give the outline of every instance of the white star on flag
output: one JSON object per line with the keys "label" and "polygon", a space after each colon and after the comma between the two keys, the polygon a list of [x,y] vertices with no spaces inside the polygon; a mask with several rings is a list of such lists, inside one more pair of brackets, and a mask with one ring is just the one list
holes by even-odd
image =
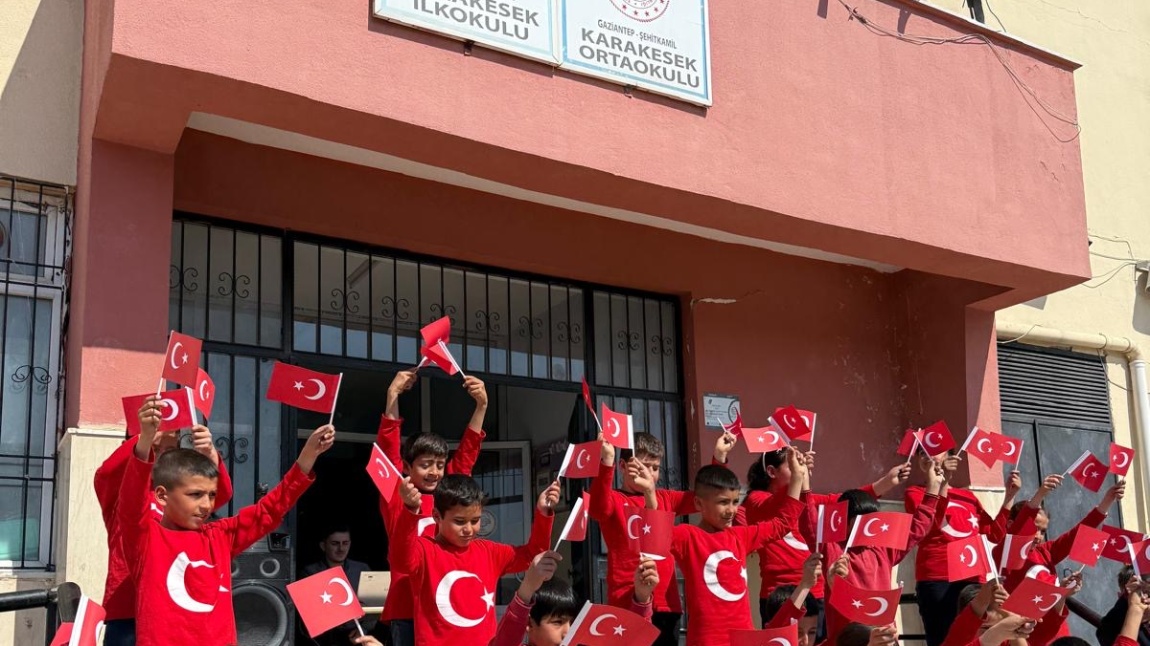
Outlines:
{"label": "white star on flag", "polygon": [[856,599],[852,601],[852,603],[853,607],[857,608],[861,608],[862,607],[862,603],[860,600]]}
{"label": "white star on flag", "polygon": [[332,595],[325,590],[321,595],[322,602],[326,604],[330,604],[332,599]]}
{"label": "white star on flag", "polygon": [[650,534],[652,529],[650,525],[649,524],[645,524],[643,528],[643,533],[646,534]]}
{"label": "white star on flag", "polygon": [[1032,600],[1034,604],[1040,604],[1042,601],[1042,596],[1040,596],[1036,595]]}
{"label": "white star on flag", "polygon": [[185,364],[187,363],[189,358],[187,354],[186,353],[182,355],[181,360],[182,363]]}
{"label": "white star on flag", "polygon": [[740,570],[741,577],[742,577],[745,582],[747,578],[747,571],[745,567],[742,567]]}
{"label": "white star on flag", "polygon": [[1100,548],[1100,544],[1098,543],[1093,543],[1092,546],[1092,551],[1098,551]]}
{"label": "white star on flag", "polygon": [[618,636],[622,636],[625,631],[625,629],[621,624],[616,626],[614,630],[614,634]]}
{"label": "white star on flag", "polygon": [[889,525],[885,523],[879,527],[882,532],[887,532],[889,529]]}
{"label": "white star on flag", "polygon": [[303,389],[303,383],[300,381],[295,381],[293,387],[298,391]]}

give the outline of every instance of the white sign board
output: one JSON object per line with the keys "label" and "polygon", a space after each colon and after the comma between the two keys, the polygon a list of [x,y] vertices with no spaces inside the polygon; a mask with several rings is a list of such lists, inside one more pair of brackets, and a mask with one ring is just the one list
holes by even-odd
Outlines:
{"label": "white sign board", "polygon": [[557,64],[554,6],[554,0],[374,0],[374,14],[380,18],[444,34],[516,55],[553,64]]}
{"label": "white sign board", "polygon": [[707,106],[712,104],[710,78],[709,38],[707,0],[559,0],[562,43],[560,68]]}
{"label": "white sign board", "polygon": [[726,395],[714,393],[705,393],[703,399],[704,427],[722,431],[723,426],[729,426],[735,419],[739,412],[739,397],[732,395]]}

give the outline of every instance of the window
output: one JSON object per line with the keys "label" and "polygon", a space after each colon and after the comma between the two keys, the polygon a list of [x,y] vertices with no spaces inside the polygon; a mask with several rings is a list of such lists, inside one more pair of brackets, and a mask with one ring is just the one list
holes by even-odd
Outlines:
{"label": "window", "polygon": [[40,568],[49,565],[51,556],[56,434],[60,405],[60,362],[62,313],[65,306],[65,262],[70,195],[65,188],[35,183],[0,175],[0,566],[12,568]]}

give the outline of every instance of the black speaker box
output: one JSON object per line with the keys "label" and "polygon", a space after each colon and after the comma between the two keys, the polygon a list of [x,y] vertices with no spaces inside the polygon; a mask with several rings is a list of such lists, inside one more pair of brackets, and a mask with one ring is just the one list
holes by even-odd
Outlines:
{"label": "black speaker box", "polygon": [[294,639],[295,611],[285,586],[292,581],[291,551],[267,551],[267,542],[262,541],[232,560],[233,602],[239,646],[292,646]]}

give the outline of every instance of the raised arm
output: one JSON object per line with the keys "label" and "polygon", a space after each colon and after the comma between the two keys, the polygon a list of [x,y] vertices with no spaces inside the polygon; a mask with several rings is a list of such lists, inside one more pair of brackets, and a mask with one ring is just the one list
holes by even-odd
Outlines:
{"label": "raised arm", "polygon": [[404,370],[396,373],[388,388],[386,395],[386,406],[378,429],[376,442],[384,453],[397,467],[402,469],[402,458],[400,454],[402,419],[399,414],[398,400],[401,395],[411,390],[416,382],[417,376],[415,370]]}
{"label": "raised arm", "polygon": [[1032,553],[1044,557],[1045,564],[1052,566],[1068,558],[1079,528],[1085,526],[1096,528],[1102,524],[1106,518],[1110,508],[1116,500],[1120,500],[1124,496],[1125,486],[1125,480],[1111,487],[1104,496],[1099,505],[1092,509],[1078,524],[1060,536],[1033,549]]}
{"label": "raised arm", "polygon": [[911,550],[928,535],[933,528],[934,520],[938,505],[939,498],[938,496],[944,481],[944,476],[941,467],[932,463],[925,469],[927,477],[927,484],[923,500],[912,517],[907,546],[905,550],[892,550],[891,562],[897,564]]}
{"label": "raised arm", "polygon": [[152,463],[151,447],[161,421],[160,403],[156,397],[149,397],[138,411],[141,432],[131,454],[128,456],[120,486],[118,500],[115,507],[115,519],[121,530],[121,540],[130,570],[134,572],[141,561],[139,557],[145,534],[147,522],[155,522],[149,511],[149,503],[153,498],[150,488]]}
{"label": "raised arm", "polygon": [[127,465],[133,455],[137,437],[132,437],[120,445],[101,465],[97,470],[94,477],[94,489],[99,504],[106,530],[110,527],[115,517],[116,502],[119,496],[121,482]]}
{"label": "raised arm", "polygon": [[457,474],[470,475],[478,458],[482,442],[486,436],[483,426],[488,405],[488,397],[484,382],[473,376],[468,376],[464,381],[464,386],[476,403],[475,409],[458,447],[447,466],[447,474]]}
{"label": "raised arm", "polygon": [[536,510],[529,539],[527,543],[514,549],[508,562],[504,564],[502,570],[503,574],[522,572],[532,563],[537,554],[550,550],[554,518],[554,508],[559,499],[560,487],[558,482],[553,482],[548,488],[541,493],[537,501]]}
{"label": "raised arm", "polygon": [[615,448],[605,440],[600,432],[599,438],[601,450],[601,460],[598,475],[592,480],[589,510],[589,516],[601,524],[616,513],[616,502],[612,493],[615,467]]}

